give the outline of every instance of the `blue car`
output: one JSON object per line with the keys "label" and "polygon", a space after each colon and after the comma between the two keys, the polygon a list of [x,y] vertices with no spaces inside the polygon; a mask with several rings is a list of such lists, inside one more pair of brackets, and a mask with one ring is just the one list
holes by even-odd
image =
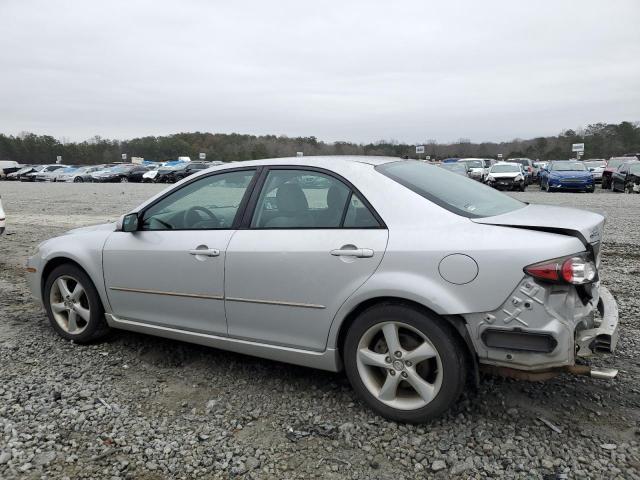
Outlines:
{"label": "blue car", "polygon": [[592,174],[582,162],[578,161],[552,161],[547,166],[540,174],[540,188],[550,192],[558,190],[576,190],[588,192],[594,192],[595,182]]}

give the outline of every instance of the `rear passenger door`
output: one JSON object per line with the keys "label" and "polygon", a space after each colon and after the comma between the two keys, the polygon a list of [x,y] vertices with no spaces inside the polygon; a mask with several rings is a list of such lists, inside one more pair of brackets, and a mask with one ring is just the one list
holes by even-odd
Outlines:
{"label": "rear passenger door", "polygon": [[344,180],[325,171],[289,167],[264,170],[261,181],[262,187],[255,190],[245,220],[244,228],[237,231],[228,246],[225,268],[225,306],[230,336],[267,343],[318,351],[324,351],[331,322],[342,303],[371,276],[379,264],[386,248],[388,233],[382,221],[362,196]]}

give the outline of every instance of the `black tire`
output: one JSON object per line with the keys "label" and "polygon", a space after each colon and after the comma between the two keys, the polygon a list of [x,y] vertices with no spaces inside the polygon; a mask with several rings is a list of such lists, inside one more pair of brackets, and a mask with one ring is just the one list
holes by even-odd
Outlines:
{"label": "black tire", "polygon": [[[56,332],[62,337],[80,344],[85,344],[97,341],[104,337],[110,332],[110,328],[107,323],[104,317],[104,309],[101,301],[94,284],[86,273],[76,265],[72,264],[62,264],[54,269],[46,279],[43,292],[43,302],[50,322]],[[78,334],[72,334],[64,330],[55,319],[52,311],[50,299],[51,290],[54,283],[57,279],[64,276],[70,277],[80,282],[84,288],[89,305],[90,318],[86,326],[82,332]]]}
{"label": "black tire", "polygon": [[[343,353],[346,374],[353,388],[361,399],[380,415],[391,420],[410,423],[423,423],[439,416],[451,407],[463,391],[467,376],[466,350],[451,327],[437,315],[422,311],[412,306],[399,303],[384,303],[372,307],[362,312],[350,327],[345,338]],[[376,398],[366,387],[358,372],[357,359],[358,347],[361,337],[371,328],[378,324],[391,321],[398,321],[417,329],[428,338],[437,351],[441,361],[443,375],[440,389],[434,398],[423,407],[412,410],[403,410],[386,405]]]}
{"label": "black tire", "polygon": [[82,177],[76,177],[73,182],[76,183],[83,183],[83,181]]}
{"label": "black tire", "polygon": [[128,177],[124,176],[122,176],[119,181],[121,182],[119,183],[128,183],[129,181]]}
{"label": "black tire", "polygon": [[610,189],[611,187],[610,182],[607,177],[603,177],[602,179],[601,188],[604,189]]}

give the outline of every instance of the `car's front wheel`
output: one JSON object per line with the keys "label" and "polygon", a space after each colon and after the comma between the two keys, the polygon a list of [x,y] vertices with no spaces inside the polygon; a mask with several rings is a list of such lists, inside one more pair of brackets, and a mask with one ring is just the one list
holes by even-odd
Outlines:
{"label": "car's front wheel", "polygon": [[81,183],[83,182],[83,178],[81,177],[75,177],[73,181],[75,183]]}
{"label": "car's front wheel", "polygon": [[389,303],[372,307],[362,313],[348,330],[344,345],[344,359],[346,373],[355,391],[376,412],[391,420],[414,423],[424,422],[440,415],[456,401],[463,389],[466,379],[466,356],[457,339],[441,318],[407,305]]}
{"label": "car's front wheel", "polygon": [[64,264],[55,268],[46,279],[43,299],[50,322],[58,334],[64,338],[79,343],[88,343],[100,339],[109,332],[109,328],[104,317],[104,309],[94,284],[85,272],[73,264]]}

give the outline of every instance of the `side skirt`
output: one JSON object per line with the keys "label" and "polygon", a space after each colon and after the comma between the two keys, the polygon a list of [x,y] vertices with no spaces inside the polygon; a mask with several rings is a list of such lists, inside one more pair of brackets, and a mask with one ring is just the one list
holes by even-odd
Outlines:
{"label": "side skirt", "polygon": [[105,313],[105,317],[110,327],[137,332],[211,347],[234,352],[302,366],[336,372],[342,370],[342,363],[336,349],[328,349],[323,352],[317,352],[249,341],[235,338],[219,336],[155,325],[130,320],[120,319],[111,314]]}

